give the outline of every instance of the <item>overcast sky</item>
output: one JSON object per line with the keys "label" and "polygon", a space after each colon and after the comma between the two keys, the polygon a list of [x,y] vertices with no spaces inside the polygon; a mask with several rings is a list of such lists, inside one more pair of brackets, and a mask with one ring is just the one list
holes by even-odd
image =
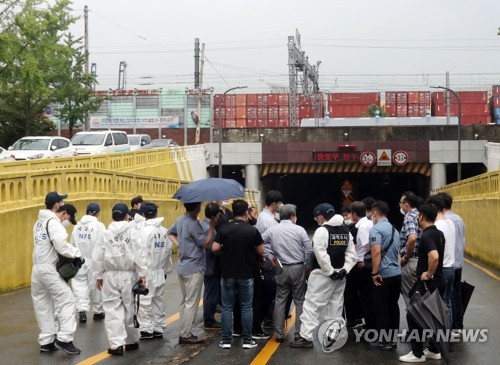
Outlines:
{"label": "overcast sky", "polygon": [[265,0],[242,1],[236,0],[179,0],[74,0],[73,5],[76,15],[81,14],[82,18],[72,29],[75,34],[83,36],[83,8],[85,4],[89,6],[90,61],[97,64],[99,88],[116,88],[118,83],[118,70],[120,61],[127,61],[127,88],[157,88],[182,89],[193,86],[194,59],[194,38],[198,37],[206,46],[206,59],[203,87],[215,87],[217,93],[234,86],[249,86],[249,91],[267,91],[270,85],[288,86],[288,73],[287,38],[299,29],[302,46],[312,65],[320,61],[320,88],[326,91],[380,91],[398,89],[423,89],[430,85],[444,84],[445,72],[450,71],[451,87],[466,89],[479,89],[500,81],[500,38],[497,33],[500,22],[500,0],[342,0]]}

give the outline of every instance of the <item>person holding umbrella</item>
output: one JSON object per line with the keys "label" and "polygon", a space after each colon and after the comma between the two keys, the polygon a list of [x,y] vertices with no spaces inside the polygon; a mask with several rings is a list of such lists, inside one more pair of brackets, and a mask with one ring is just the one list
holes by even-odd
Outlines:
{"label": "person holding umbrella", "polygon": [[[437,289],[442,297],[446,288],[446,282],[443,276],[443,264],[445,240],[444,235],[434,224],[438,211],[435,206],[428,204],[424,204],[419,208],[418,222],[422,230],[419,246],[417,266],[416,267],[417,279],[416,283],[411,291],[411,296],[418,290],[421,294],[426,290],[433,292]],[[412,337],[411,343],[412,351],[398,359],[402,362],[415,363],[424,362],[428,359],[433,359],[437,360],[441,359],[441,355],[436,345],[434,338],[430,339],[428,349],[424,350],[424,342],[422,341],[413,340],[414,336],[410,336]],[[423,328],[416,322],[413,316],[407,314],[408,327],[410,331],[419,331],[418,339],[422,340],[423,336]]]}

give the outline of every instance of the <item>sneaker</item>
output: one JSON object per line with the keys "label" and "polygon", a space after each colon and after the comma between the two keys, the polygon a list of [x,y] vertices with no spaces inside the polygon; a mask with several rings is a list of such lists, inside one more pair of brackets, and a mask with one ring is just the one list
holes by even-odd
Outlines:
{"label": "sneaker", "polygon": [[130,344],[126,344],[125,346],[125,350],[128,351],[135,350],[139,349],[139,343],[134,343]]}
{"label": "sneaker", "polygon": [[244,338],[242,347],[245,349],[249,349],[257,347],[257,343],[252,339],[245,339]]}
{"label": "sneaker", "polygon": [[93,320],[103,320],[105,318],[105,314],[103,313],[94,313],[93,316]]}
{"label": "sneaker", "polygon": [[154,331],[153,333],[153,337],[156,339],[160,339],[163,338],[163,332]]}
{"label": "sneaker", "polygon": [[49,352],[58,350],[59,349],[55,346],[54,342],[51,343],[43,345],[40,346],[40,351],[43,352]]}
{"label": "sneaker", "polygon": [[222,328],[220,323],[218,322],[214,322],[210,323],[205,323],[203,327],[206,330],[220,330]]}
{"label": "sneaker", "polygon": [[81,350],[75,347],[72,341],[68,342],[63,342],[59,340],[55,340],[54,344],[55,344],[56,347],[64,351],[69,354],[75,354],[73,355],[80,354],[81,352]]}
{"label": "sneaker", "polygon": [[118,356],[123,356],[123,346],[121,346],[115,349],[111,349],[111,348],[107,350],[107,353],[111,355]]}
{"label": "sneaker", "polygon": [[242,333],[238,331],[233,331],[232,336],[233,337],[237,337],[237,338],[241,337]]}
{"label": "sneaker", "polygon": [[86,323],[87,319],[86,313],[84,312],[79,312],[79,322],[82,323]]}
{"label": "sneaker", "polygon": [[154,335],[155,334],[143,331],[140,331],[140,340],[146,340],[153,339]]}
{"label": "sneaker", "polygon": [[253,333],[252,335],[252,339],[257,340],[266,340],[270,338],[271,336],[266,334],[262,332],[257,332],[259,333]]}
{"label": "sneaker", "polygon": [[427,360],[428,359],[437,360],[441,360],[441,354],[439,353],[435,353],[429,350],[430,349],[425,349],[423,352]]}
{"label": "sneaker", "polygon": [[403,356],[399,357],[399,361],[402,362],[413,363],[417,363],[426,362],[426,356],[424,355],[423,354],[420,358],[415,356],[411,350],[409,353]]}
{"label": "sneaker", "polygon": [[394,346],[393,345],[391,342],[387,343],[375,342],[368,343],[368,344],[370,348],[375,349],[388,351],[392,350]]}
{"label": "sneaker", "polygon": [[313,342],[311,341],[309,341],[300,336],[300,337],[297,338],[293,340],[295,341],[290,342],[290,347],[295,348],[312,348],[313,346]]}
{"label": "sneaker", "polygon": [[275,337],[275,341],[278,343],[283,343],[285,339],[283,338],[285,337]]}
{"label": "sneaker", "polygon": [[219,344],[220,347],[224,349],[230,349],[231,347],[231,340],[229,339],[222,339]]}
{"label": "sneaker", "polygon": [[348,322],[346,325],[347,328],[357,328],[363,326],[363,321],[360,319],[356,319],[351,322]]}
{"label": "sneaker", "polygon": [[179,344],[199,344],[204,342],[204,340],[197,337],[193,335],[190,335],[192,336],[186,338],[186,337],[179,336]]}

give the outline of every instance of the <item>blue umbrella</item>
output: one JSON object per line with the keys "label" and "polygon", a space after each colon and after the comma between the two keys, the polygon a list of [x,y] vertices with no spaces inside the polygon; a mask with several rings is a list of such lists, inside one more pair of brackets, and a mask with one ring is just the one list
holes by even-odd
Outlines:
{"label": "blue umbrella", "polygon": [[239,183],[233,179],[211,178],[202,179],[181,187],[177,191],[173,196],[174,199],[178,199],[184,203],[189,203],[211,201],[217,201],[235,198],[240,198],[244,196],[244,187]]}

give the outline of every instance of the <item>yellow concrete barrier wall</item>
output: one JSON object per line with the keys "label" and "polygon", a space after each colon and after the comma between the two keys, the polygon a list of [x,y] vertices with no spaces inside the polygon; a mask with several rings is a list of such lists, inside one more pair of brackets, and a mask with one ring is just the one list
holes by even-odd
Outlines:
{"label": "yellow concrete barrier wall", "polygon": [[494,267],[500,268],[500,243],[498,239],[500,236],[500,225],[498,221],[500,214],[500,170],[481,175],[452,184],[442,187],[436,191],[445,191],[453,197],[453,205],[452,209],[461,216],[465,223],[466,229],[466,253],[471,256],[477,258]]}

